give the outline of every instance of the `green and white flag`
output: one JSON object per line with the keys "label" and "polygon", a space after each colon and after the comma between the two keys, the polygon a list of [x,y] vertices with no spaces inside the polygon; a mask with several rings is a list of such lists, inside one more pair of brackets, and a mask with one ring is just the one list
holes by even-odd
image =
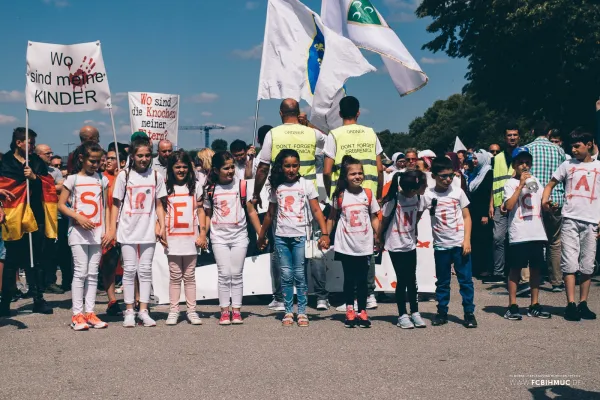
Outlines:
{"label": "green and white flag", "polygon": [[322,0],[321,19],[326,26],[338,33],[350,39],[359,47],[380,54],[394,84],[401,96],[407,95],[421,88],[427,84],[428,78],[408,51],[394,31],[388,26],[383,17],[378,11],[371,0]]}

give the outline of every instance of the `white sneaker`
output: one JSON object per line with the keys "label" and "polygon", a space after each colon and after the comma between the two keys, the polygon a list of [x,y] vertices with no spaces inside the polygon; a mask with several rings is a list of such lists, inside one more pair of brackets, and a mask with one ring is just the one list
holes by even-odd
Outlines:
{"label": "white sneaker", "polygon": [[413,323],[416,328],[426,328],[426,324],[425,322],[420,315],[419,311],[414,313],[412,313],[411,318]]}
{"label": "white sneaker", "polygon": [[328,301],[329,300],[317,300],[317,304],[316,309],[325,311],[329,309],[330,305]]}
{"label": "white sneaker", "polygon": [[156,326],[156,321],[151,318],[149,314],[148,310],[141,310],[138,314],[138,318],[142,323],[145,327],[152,327]]}
{"label": "white sneaker", "polygon": [[124,318],[123,327],[130,328],[136,327],[135,326],[135,313],[133,309],[129,309],[124,312]]}
{"label": "white sneaker", "polygon": [[398,318],[398,321],[397,326],[398,326],[403,329],[413,329],[415,326],[408,315],[404,314]]}
{"label": "white sneaker", "polygon": [[376,309],[378,306],[374,293],[367,298],[367,302],[366,307],[368,309]]}
{"label": "white sneaker", "polygon": [[[336,306],[336,311],[341,312],[346,312],[347,308],[345,303],[341,305],[337,307]],[[357,310],[358,308],[357,302],[355,299],[354,304],[354,310]]]}
{"label": "white sneaker", "polygon": [[282,302],[281,302],[274,299],[273,300],[268,306],[269,309],[276,311],[285,311],[285,304]]}
{"label": "white sneaker", "polygon": [[165,322],[165,325],[177,325],[179,317],[179,312],[169,312],[167,319]]}
{"label": "white sneaker", "polygon": [[190,324],[195,325],[202,325],[202,321],[197,312],[191,312],[187,313],[187,318]]}

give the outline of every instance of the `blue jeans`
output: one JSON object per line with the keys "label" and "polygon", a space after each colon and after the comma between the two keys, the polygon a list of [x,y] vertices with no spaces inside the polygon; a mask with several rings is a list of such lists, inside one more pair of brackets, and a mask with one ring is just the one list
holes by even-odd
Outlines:
{"label": "blue jeans", "polygon": [[308,290],[305,271],[305,237],[285,237],[275,236],[275,256],[278,262],[281,274],[281,285],[285,307],[285,313],[293,313],[294,291],[294,285],[295,283],[298,301],[298,314],[305,314],[307,303],[307,292]]}
{"label": "blue jeans", "polygon": [[438,313],[444,314],[448,314],[448,306],[450,299],[451,265],[453,263],[460,287],[459,291],[462,297],[462,303],[465,313],[470,313],[474,312],[474,288],[472,280],[472,274],[471,259],[470,255],[462,256],[462,247],[455,247],[448,250],[435,250],[434,254],[437,280],[436,285],[436,296],[438,303]]}

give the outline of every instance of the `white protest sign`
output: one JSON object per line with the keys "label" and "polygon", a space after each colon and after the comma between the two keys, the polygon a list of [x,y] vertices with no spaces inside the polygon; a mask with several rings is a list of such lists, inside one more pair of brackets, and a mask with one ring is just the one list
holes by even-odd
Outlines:
{"label": "white protest sign", "polygon": [[170,94],[128,92],[129,99],[130,119],[132,133],[138,131],[144,131],[152,141],[169,140],[176,146],[178,134],[179,96]]}
{"label": "white protest sign", "polygon": [[63,45],[33,42],[29,42],[27,50],[26,107],[31,110],[53,112],[79,112],[96,110],[110,107],[111,103],[110,91],[102,55],[100,42],[83,43],[72,45]]}

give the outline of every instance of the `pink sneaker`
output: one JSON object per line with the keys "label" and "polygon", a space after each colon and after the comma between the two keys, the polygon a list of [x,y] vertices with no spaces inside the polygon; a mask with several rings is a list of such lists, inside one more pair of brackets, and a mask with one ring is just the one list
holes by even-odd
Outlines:
{"label": "pink sneaker", "polygon": [[234,311],[231,323],[234,324],[243,324],[243,320],[240,312]]}
{"label": "pink sneaker", "polygon": [[222,310],[221,315],[219,322],[219,325],[230,325],[231,323],[231,318],[230,320],[231,313],[228,311],[223,311]]}

